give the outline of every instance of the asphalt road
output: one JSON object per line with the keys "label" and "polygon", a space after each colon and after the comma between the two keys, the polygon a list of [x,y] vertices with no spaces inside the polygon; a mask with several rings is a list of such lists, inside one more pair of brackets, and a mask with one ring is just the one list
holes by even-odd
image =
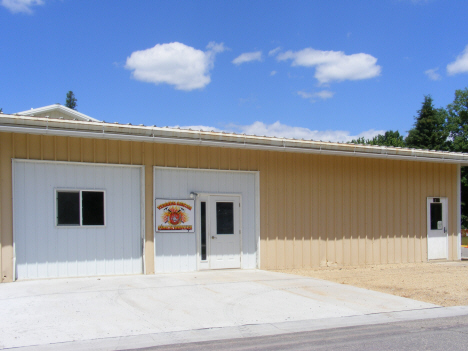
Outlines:
{"label": "asphalt road", "polygon": [[444,350],[448,351],[468,350],[468,315],[453,317],[441,318],[350,327],[308,332],[303,332],[261,337],[246,338],[161,346],[132,350],[137,351],[208,350],[338,350],[342,351],[391,350]]}

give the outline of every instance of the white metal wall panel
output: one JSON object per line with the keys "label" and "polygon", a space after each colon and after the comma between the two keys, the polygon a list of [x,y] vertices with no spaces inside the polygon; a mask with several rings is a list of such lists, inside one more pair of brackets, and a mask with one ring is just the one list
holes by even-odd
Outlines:
{"label": "white metal wall panel", "polygon": [[[136,167],[113,166],[39,162],[14,161],[13,175],[14,235],[16,262],[16,279],[23,279],[142,273],[141,214],[141,169]],[[105,191],[105,227],[57,227],[55,213],[55,192],[56,188],[65,189],[97,189]]]}
{"label": "white metal wall panel", "polygon": [[[246,172],[184,169],[162,168],[156,167],[154,173],[154,198],[188,199],[191,192],[217,194],[242,194],[242,240],[241,269],[256,269],[257,256],[256,237],[255,182],[255,174]],[[197,270],[197,245],[195,233],[155,233],[155,272],[170,272],[193,271]]]}

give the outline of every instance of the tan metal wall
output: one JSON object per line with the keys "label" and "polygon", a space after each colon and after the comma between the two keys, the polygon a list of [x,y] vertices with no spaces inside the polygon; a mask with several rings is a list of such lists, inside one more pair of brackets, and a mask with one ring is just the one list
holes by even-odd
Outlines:
{"label": "tan metal wall", "polygon": [[178,145],[67,137],[0,133],[0,267],[3,281],[12,281],[13,268],[11,186],[11,158],[83,162],[145,165],[146,236],[145,257],[146,273],[154,273],[152,166],[162,166],[192,168],[260,171],[261,269],[275,269],[309,267],[331,264],[349,265],[427,261],[426,218],[426,196],[449,197],[449,259],[455,259],[457,254],[456,228],[456,165],[292,153]]}

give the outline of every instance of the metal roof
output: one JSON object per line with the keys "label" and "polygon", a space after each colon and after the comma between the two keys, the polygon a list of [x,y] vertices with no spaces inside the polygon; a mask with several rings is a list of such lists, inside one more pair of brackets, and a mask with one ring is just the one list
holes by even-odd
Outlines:
{"label": "metal roof", "polygon": [[241,149],[253,149],[334,155],[420,161],[468,165],[468,153],[462,153],[392,147],[307,140],[302,140],[221,132],[150,126],[100,122],[89,122],[74,120],[57,119],[0,114],[0,131],[22,133],[107,139],[128,140],[151,142],[236,148]]}

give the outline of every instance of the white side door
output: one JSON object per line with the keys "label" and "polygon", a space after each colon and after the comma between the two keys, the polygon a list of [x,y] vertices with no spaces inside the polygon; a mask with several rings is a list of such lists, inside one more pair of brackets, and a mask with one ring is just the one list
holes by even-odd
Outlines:
{"label": "white side door", "polygon": [[441,198],[431,197],[427,199],[427,234],[428,256],[428,260],[435,259],[448,259],[448,229],[447,225],[448,209],[448,203],[447,198]]}
{"label": "white side door", "polygon": [[214,269],[241,268],[241,260],[240,205],[240,196],[210,196],[210,216],[209,214],[210,222],[209,238],[210,244],[210,268]]}

